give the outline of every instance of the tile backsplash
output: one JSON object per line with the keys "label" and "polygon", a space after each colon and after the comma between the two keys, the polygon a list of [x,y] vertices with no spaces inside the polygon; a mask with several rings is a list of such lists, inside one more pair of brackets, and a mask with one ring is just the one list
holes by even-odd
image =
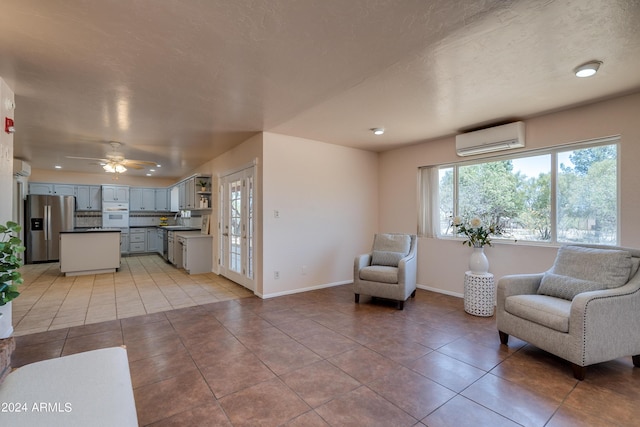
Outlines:
{"label": "tile backsplash", "polygon": [[[170,225],[176,224],[174,218],[175,214],[169,213],[134,213],[129,215],[129,226],[156,226],[160,224],[160,217],[166,217]],[[102,212],[76,212],[75,217],[75,227],[80,228],[85,228],[102,227]],[[182,225],[200,228],[202,223],[202,217],[198,216],[193,216],[186,218],[178,219]]]}

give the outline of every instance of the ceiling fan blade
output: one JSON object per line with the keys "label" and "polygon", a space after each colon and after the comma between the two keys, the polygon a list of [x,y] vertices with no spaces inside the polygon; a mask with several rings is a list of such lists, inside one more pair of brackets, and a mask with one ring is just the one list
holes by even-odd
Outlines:
{"label": "ceiling fan blade", "polygon": [[104,162],[108,162],[109,160],[102,158],[81,157],[70,156],[65,156],[66,158],[71,159],[88,160],[92,160]]}
{"label": "ceiling fan blade", "polygon": [[127,164],[123,166],[127,167],[125,168],[139,170],[144,169],[144,167],[139,165],[131,164]]}
{"label": "ceiling fan blade", "polygon": [[142,165],[155,166],[158,164],[155,162],[139,160],[128,159],[124,159],[122,163],[126,165],[135,164]]}

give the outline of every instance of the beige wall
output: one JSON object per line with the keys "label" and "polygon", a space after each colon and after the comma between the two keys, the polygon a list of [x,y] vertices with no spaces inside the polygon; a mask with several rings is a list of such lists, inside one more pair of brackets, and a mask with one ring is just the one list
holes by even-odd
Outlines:
{"label": "beige wall", "polygon": [[7,110],[5,103],[6,99],[14,101],[14,93],[0,77],[0,118],[2,121],[2,128],[0,132],[0,194],[2,198],[0,205],[0,223],[4,224],[12,218],[13,182],[13,134],[7,134],[4,130],[4,117],[14,118],[14,110]]}
{"label": "beige wall", "polygon": [[[640,193],[637,189],[640,182],[640,124],[637,117],[640,112],[640,93],[639,93],[526,120],[526,147],[523,151],[621,134],[621,204],[620,209],[621,231],[621,246],[640,247],[640,228],[637,224],[640,217]],[[455,153],[455,141],[454,136],[386,152],[380,155],[380,231],[417,232],[417,167],[459,161]],[[463,278],[471,248],[461,246],[460,241],[451,241],[422,237],[419,241],[419,262],[418,281],[421,286],[457,295],[463,294]],[[557,248],[548,245],[504,244],[499,243],[485,249],[490,262],[490,271],[498,278],[506,274],[544,271],[552,265]]]}
{"label": "beige wall", "polygon": [[[305,139],[269,133],[264,133],[263,194],[263,296],[268,297],[317,288],[352,281],[353,260],[356,254],[369,251],[373,236],[378,226],[378,154]],[[274,271],[279,271],[280,279],[274,279]],[[276,209],[281,217],[273,217]]]}

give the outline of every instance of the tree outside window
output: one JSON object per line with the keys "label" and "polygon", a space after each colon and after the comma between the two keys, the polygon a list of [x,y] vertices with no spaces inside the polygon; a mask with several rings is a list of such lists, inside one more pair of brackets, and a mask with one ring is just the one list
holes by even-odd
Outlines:
{"label": "tree outside window", "polygon": [[[617,144],[569,150],[556,151],[530,156],[478,163],[439,167],[439,236],[455,236],[451,224],[451,218],[455,215],[465,218],[478,217],[485,223],[499,224],[505,228],[505,239],[514,239],[518,241],[617,244]],[[556,202],[552,203],[552,187],[556,185]],[[557,157],[557,168],[552,168],[552,160]],[[552,213],[555,206],[555,228]]]}

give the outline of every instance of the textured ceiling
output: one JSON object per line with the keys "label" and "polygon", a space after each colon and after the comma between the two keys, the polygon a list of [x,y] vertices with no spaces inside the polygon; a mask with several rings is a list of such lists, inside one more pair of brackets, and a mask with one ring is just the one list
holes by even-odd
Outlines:
{"label": "textured ceiling", "polygon": [[[640,90],[640,4],[639,0],[512,1],[337,0],[3,0],[0,18],[0,75],[16,93],[15,156],[29,161],[34,168],[51,169],[56,163],[71,171],[100,172],[100,166],[65,156],[103,157],[110,149],[108,141],[120,141],[125,157],[162,163],[158,176],[178,177],[263,130],[376,151],[423,141],[475,127],[517,119]],[[594,58],[605,62],[597,76],[581,80],[572,75],[573,68]],[[375,138],[368,129],[383,126],[388,132]]]}

